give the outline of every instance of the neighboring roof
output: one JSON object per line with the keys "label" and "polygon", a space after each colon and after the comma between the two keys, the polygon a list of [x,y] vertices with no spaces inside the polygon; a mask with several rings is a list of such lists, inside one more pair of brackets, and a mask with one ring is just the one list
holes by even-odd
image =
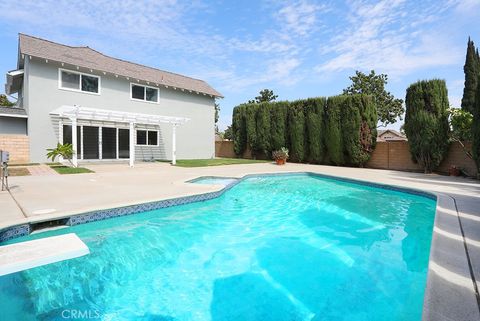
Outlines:
{"label": "neighboring roof", "polygon": [[404,135],[399,132],[395,130],[389,129],[385,130],[377,130],[377,136],[380,136],[384,134],[385,133],[389,132],[397,136],[401,137],[405,137]]}
{"label": "neighboring roof", "polygon": [[32,56],[85,68],[97,70],[120,76],[127,77],[157,84],[209,95],[217,97],[224,97],[204,81],[142,65],[110,57],[88,47],[75,47],[65,45],[23,34],[19,34],[19,48],[21,54]]}
{"label": "neighboring roof", "polygon": [[26,109],[14,107],[8,107],[0,106],[0,116],[5,117],[28,118],[26,111],[24,110]]}

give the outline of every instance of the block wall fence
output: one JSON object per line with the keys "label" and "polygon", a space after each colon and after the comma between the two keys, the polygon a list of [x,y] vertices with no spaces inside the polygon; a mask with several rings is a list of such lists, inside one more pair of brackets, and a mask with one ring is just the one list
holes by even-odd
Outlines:
{"label": "block wall fence", "polygon": [[30,159],[29,154],[29,139],[27,135],[2,134],[0,137],[0,150],[8,151],[10,155],[10,163],[13,164],[25,163],[29,163]]}
{"label": "block wall fence", "polygon": [[[413,162],[410,155],[408,141],[392,141],[388,142],[377,142],[376,148],[372,154],[370,159],[365,166],[371,168],[396,170],[405,171],[422,171],[419,165]],[[441,173],[448,173],[450,167],[454,165],[464,170],[470,176],[475,177],[477,173],[476,167],[474,161],[466,156],[460,144],[456,142],[450,144],[448,154],[436,170]],[[237,157],[233,150],[233,141],[217,141],[215,144],[216,157],[220,157],[233,158]],[[250,148],[247,149],[241,158],[251,158]],[[467,144],[466,147],[470,148],[472,144]]]}

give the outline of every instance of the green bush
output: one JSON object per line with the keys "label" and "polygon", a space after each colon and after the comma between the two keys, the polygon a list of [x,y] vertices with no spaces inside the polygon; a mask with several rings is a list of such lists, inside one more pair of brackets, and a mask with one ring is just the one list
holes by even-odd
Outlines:
{"label": "green bush", "polygon": [[239,105],[233,109],[232,122],[232,136],[234,144],[234,151],[236,155],[241,156],[244,152],[246,148],[247,141],[246,134],[246,128],[245,113],[246,105]]}
{"label": "green bush", "polygon": [[449,109],[448,94],[445,81],[436,79],[425,81],[420,81],[413,84],[407,89],[406,98],[406,106],[405,131],[408,138],[413,161],[419,163],[427,174],[436,168],[443,159],[448,150],[449,140],[448,107]]}
{"label": "green bush", "polygon": [[289,102],[285,102],[280,102],[269,103],[270,118],[270,136],[271,140],[270,145],[270,151],[278,150],[287,145],[287,141],[286,137],[287,133],[287,113],[289,106]]}
{"label": "green bush", "polygon": [[271,149],[270,144],[271,146],[270,119],[270,112],[271,104],[267,103],[268,102],[264,102],[259,104],[256,114],[256,144],[257,152],[263,153],[268,155]]}
{"label": "green bush", "polygon": [[324,157],[325,151],[323,136],[324,134],[324,116],[327,99],[322,97],[323,98],[310,98],[306,100],[305,116],[306,136],[306,144],[308,147],[308,153],[307,160],[312,163],[322,163]]}
{"label": "green bush", "polygon": [[345,161],[343,152],[344,148],[341,122],[342,122],[341,112],[342,114],[342,106],[345,102],[348,96],[334,96],[328,98],[325,116],[325,131],[324,138],[327,155],[327,162],[336,165],[344,165]]}
{"label": "green bush", "polygon": [[296,162],[302,162],[305,158],[305,118],[304,116],[305,100],[299,100],[291,103],[288,112],[288,132],[290,157],[291,161]]}
{"label": "green bush", "polygon": [[249,104],[245,105],[245,114],[246,128],[246,132],[247,142],[251,149],[253,159],[256,158],[256,152],[258,151],[257,138],[256,114],[257,114],[258,105],[254,103],[255,104]]}
{"label": "green bush", "polygon": [[472,136],[472,155],[477,167],[477,177],[480,178],[480,77],[479,77],[476,96],[475,106],[473,110]]}

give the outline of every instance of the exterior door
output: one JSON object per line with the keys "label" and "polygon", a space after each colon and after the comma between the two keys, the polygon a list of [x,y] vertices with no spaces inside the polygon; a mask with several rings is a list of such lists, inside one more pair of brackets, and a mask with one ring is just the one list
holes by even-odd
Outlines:
{"label": "exterior door", "polygon": [[118,148],[119,158],[124,159],[128,159],[129,157],[129,150],[130,146],[129,135],[129,129],[118,129]]}
{"label": "exterior door", "polygon": [[99,159],[99,127],[89,126],[83,126],[83,159]]}
{"label": "exterior door", "polygon": [[116,159],[117,157],[117,132],[116,134],[117,129],[115,128],[106,127],[102,127],[102,159]]}

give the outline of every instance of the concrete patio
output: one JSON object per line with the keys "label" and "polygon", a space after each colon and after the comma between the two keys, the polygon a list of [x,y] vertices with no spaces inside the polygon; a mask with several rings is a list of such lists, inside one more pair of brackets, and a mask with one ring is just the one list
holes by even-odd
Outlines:
{"label": "concrete patio", "polygon": [[[10,226],[30,222],[39,222],[94,210],[117,207],[220,190],[222,186],[185,183],[189,180],[201,176],[216,176],[241,177],[247,174],[282,172],[311,172],[410,188],[436,193],[439,197],[435,229],[433,236],[429,278],[427,286],[424,316],[428,316],[427,320],[447,320],[453,316],[455,320],[478,320],[480,316],[478,290],[480,275],[480,182],[472,179],[395,171],[298,164],[279,166],[268,163],[191,168],[174,167],[167,163],[137,163],[135,168],[129,168],[127,164],[101,164],[83,165],[96,172],[89,174],[10,177],[11,195],[5,192],[0,193],[0,229]],[[439,308],[439,301],[453,303]],[[430,310],[428,302],[432,303],[436,307]]]}

